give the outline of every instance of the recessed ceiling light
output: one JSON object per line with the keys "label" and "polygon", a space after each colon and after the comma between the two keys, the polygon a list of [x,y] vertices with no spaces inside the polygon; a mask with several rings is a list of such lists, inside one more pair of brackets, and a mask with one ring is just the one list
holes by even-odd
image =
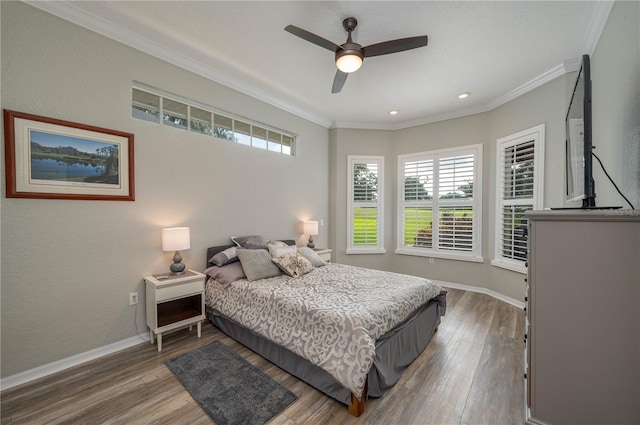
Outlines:
{"label": "recessed ceiling light", "polygon": [[469,97],[471,93],[469,92],[464,92],[457,95],[458,100],[459,99],[463,99]]}
{"label": "recessed ceiling light", "polygon": [[391,115],[397,115],[398,113],[398,111],[397,110],[393,110],[388,113]]}

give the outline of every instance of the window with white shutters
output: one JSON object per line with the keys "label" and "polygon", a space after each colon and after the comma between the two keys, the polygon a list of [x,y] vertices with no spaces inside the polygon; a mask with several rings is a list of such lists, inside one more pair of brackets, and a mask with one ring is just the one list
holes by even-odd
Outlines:
{"label": "window with white shutters", "polygon": [[383,199],[384,173],[383,166],[385,157],[377,156],[348,156],[348,233],[347,254],[384,253],[383,232]]}
{"label": "window with white shutters", "polygon": [[398,225],[398,245],[395,253],[477,261],[482,261],[481,252],[481,184],[482,144],[459,148],[399,156],[398,168],[399,172]]}
{"label": "window with white shutters", "polygon": [[527,220],[524,214],[527,210],[538,209],[542,208],[542,181],[544,134],[544,124],[498,140],[497,145],[497,181],[496,191],[497,197],[496,216],[495,253],[491,264],[520,272],[526,272],[527,246]]}

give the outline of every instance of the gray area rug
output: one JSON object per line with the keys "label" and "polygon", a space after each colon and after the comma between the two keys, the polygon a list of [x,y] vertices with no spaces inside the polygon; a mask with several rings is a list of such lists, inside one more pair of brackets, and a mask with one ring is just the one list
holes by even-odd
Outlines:
{"label": "gray area rug", "polygon": [[216,342],[166,361],[166,365],[178,378],[194,399],[217,425],[264,424],[283,410],[297,398],[293,393],[266,375],[220,341]]}

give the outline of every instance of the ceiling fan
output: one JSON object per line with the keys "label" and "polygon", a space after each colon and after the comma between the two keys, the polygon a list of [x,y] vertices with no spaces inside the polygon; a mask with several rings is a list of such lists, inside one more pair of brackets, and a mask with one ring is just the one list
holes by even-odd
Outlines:
{"label": "ceiling fan", "polygon": [[342,45],[338,45],[328,40],[296,26],[290,25],[284,27],[286,31],[314,44],[334,52],[335,56],[336,65],[338,69],[334,78],[332,89],[332,93],[339,93],[343,87],[349,73],[357,71],[362,64],[364,58],[389,54],[426,46],[429,38],[425,35],[391,40],[363,47],[359,44],[352,41],[351,34],[357,25],[357,20],[353,17],[348,17],[343,22],[343,27],[347,31],[348,35],[347,41]]}

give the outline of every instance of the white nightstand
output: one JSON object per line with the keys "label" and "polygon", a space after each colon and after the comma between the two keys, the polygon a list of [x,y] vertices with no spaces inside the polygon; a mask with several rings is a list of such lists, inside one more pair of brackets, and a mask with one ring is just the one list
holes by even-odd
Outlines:
{"label": "white nightstand", "polygon": [[324,261],[331,262],[331,259],[332,249],[322,248],[315,248],[314,250]]}
{"label": "white nightstand", "polygon": [[146,285],[146,310],[147,324],[150,330],[150,342],[154,344],[154,335],[157,335],[158,352],[162,350],[162,333],[188,326],[191,331],[192,324],[197,324],[198,339],[201,337],[201,323],[205,320],[204,289],[205,275],[189,269],[184,274],[175,276],[170,274],[148,276],[144,278]]}

